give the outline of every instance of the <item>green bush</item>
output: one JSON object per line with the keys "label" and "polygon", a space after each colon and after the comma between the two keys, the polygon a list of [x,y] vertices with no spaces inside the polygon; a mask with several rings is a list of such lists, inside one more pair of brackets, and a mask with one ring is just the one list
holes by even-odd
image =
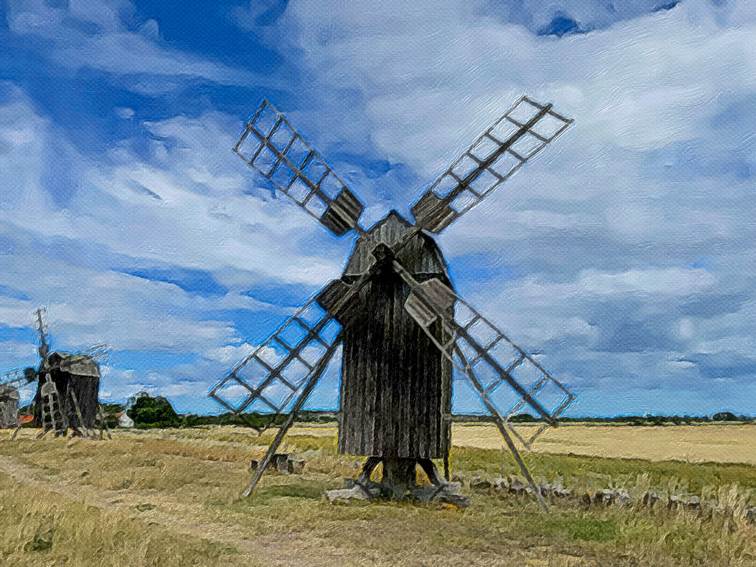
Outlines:
{"label": "green bush", "polygon": [[161,396],[153,397],[145,393],[140,393],[133,399],[129,408],[126,413],[134,422],[135,426],[139,428],[155,428],[176,427],[181,424],[181,420],[168,400]]}
{"label": "green bush", "polygon": [[742,419],[731,412],[726,411],[715,413],[712,417],[712,421],[738,421]]}

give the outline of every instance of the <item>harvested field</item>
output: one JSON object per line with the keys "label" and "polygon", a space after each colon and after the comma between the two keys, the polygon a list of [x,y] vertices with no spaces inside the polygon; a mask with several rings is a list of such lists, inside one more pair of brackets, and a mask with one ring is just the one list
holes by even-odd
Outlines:
{"label": "harvested field", "polygon": [[[535,443],[534,450],[538,452],[620,458],[646,459],[654,461],[675,460],[694,462],[743,463],[756,465],[756,424],[738,424],[718,425],[714,424],[667,426],[640,426],[565,424],[548,431]],[[499,448],[503,446],[500,434],[493,424],[457,424],[453,430],[453,442],[456,446],[489,449]],[[525,431],[534,430],[533,426],[521,426]]]}
{"label": "harvested field", "polygon": [[[756,424],[712,424],[669,426],[639,426],[591,424],[564,424],[547,431],[538,439],[533,448],[535,452],[647,460],[655,461],[678,460],[688,462],[742,463],[756,465]],[[458,447],[470,447],[484,449],[498,449],[504,446],[501,436],[493,423],[475,424],[453,424],[453,444]],[[336,425],[307,425],[296,426],[289,435],[298,436],[330,437],[336,434]],[[534,425],[517,425],[526,435],[536,430]]]}

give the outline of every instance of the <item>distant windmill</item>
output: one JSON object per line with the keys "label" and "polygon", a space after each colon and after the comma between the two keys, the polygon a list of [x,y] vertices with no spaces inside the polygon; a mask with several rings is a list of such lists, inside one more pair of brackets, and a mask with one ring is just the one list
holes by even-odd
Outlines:
{"label": "distant windmill", "polygon": [[[445,484],[431,459],[443,458],[447,480],[451,427],[452,367],[461,371],[495,421],[500,432],[542,506],[542,499],[512,437],[516,437],[527,449],[546,427],[553,425],[575,396],[532,358],[454,292],[443,255],[432,237],[482,200],[573,122],[554,111],[551,104],[541,104],[523,96],[437,179],[411,209],[416,221],[413,225],[393,211],[367,231],[358,222],[364,206],[338,176],[268,101],[263,101],[245,129],[233,151],[338,236],[352,230],[359,236],[342,277],[328,284],[256,350],[235,366],[211,391],[209,395],[233,413],[289,413],[243,494],[250,495],[340,344],[343,350],[338,448],[341,453],[368,456],[357,484],[365,487],[376,465],[383,463],[383,487],[394,496],[413,491],[416,469],[419,464],[442,495]],[[527,436],[510,418],[527,406],[542,424]]]}
{"label": "distant windmill", "polygon": [[[8,380],[7,383],[0,384],[0,429],[13,428],[17,427],[18,421],[18,410],[19,396],[18,387],[15,381]],[[23,376],[21,373],[18,377],[23,381]]]}
{"label": "distant windmill", "polygon": [[107,355],[108,349],[106,345],[96,345],[84,351],[73,353],[51,351],[48,335],[48,326],[46,320],[46,311],[42,308],[35,310],[35,324],[39,342],[38,351],[40,361],[37,368],[29,368],[7,372],[0,380],[0,388],[17,388],[24,383],[38,382],[33,402],[35,420],[42,428],[41,437],[51,431],[57,436],[64,436],[71,430],[73,434],[86,437],[95,437],[97,428],[101,438],[105,431],[110,436],[98,398],[100,378],[100,369],[97,360]]}

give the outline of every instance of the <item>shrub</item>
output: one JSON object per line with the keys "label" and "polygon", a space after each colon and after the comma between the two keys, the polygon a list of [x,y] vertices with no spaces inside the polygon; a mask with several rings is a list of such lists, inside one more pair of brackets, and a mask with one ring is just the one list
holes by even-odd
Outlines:
{"label": "shrub", "polygon": [[147,428],[177,427],[181,424],[181,420],[168,400],[161,396],[153,397],[145,393],[140,393],[133,399],[129,408],[126,414],[133,420],[136,427]]}

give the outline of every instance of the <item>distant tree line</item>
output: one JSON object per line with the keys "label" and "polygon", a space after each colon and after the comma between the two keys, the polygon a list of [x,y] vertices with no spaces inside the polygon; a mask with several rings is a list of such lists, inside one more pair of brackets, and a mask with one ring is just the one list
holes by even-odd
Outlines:
{"label": "distant tree line", "polygon": [[[145,392],[140,392],[128,400],[127,404],[109,403],[102,404],[109,427],[117,427],[118,417],[124,411],[134,422],[135,427],[147,429],[152,428],[187,427],[210,425],[223,425],[250,426],[262,428],[272,425],[280,425],[286,419],[286,415],[252,413],[241,416],[229,412],[217,415],[178,414],[167,398],[160,396],[152,396]],[[728,411],[722,411],[709,416],[674,415],[670,416],[657,415],[601,417],[562,417],[559,422],[566,423],[576,422],[591,423],[624,423],[638,426],[661,425],[676,425],[719,422],[756,422],[756,418],[743,415],[738,415]],[[331,423],[337,420],[337,414],[333,412],[317,411],[304,411],[299,414],[297,421],[311,423]],[[493,418],[487,415],[453,415],[454,422],[492,422]],[[541,420],[529,414],[523,413],[512,417],[510,421],[518,423],[535,423]],[[22,413],[31,411],[28,406],[20,409]]]}
{"label": "distant tree line", "polygon": [[[756,420],[756,418],[743,415],[737,415],[728,411],[722,411],[709,416],[671,415],[635,415],[604,417],[562,417],[558,419],[562,423],[578,422],[585,423],[625,423],[631,425],[658,425],[671,424],[676,425],[700,423],[725,422],[750,422]],[[452,419],[456,422],[488,422],[493,421],[493,417],[486,415],[455,415]],[[539,422],[540,420],[529,414],[525,413],[513,416],[509,421],[517,423]]]}
{"label": "distant tree line", "polygon": [[[125,407],[126,414],[134,421],[134,427],[145,429],[156,428],[189,427],[208,425],[231,425],[261,428],[282,424],[287,416],[282,414],[266,414],[252,413],[241,416],[229,412],[217,415],[178,414],[167,399],[161,396],[152,396],[145,392],[141,392],[129,399]],[[333,422],[337,417],[333,412],[324,412],[304,411],[298,416],[298,421],[317,423],[324,423]],[[118,406],[123,412],[124,406]],[[115,406],[118,404],[109,404]]]}

